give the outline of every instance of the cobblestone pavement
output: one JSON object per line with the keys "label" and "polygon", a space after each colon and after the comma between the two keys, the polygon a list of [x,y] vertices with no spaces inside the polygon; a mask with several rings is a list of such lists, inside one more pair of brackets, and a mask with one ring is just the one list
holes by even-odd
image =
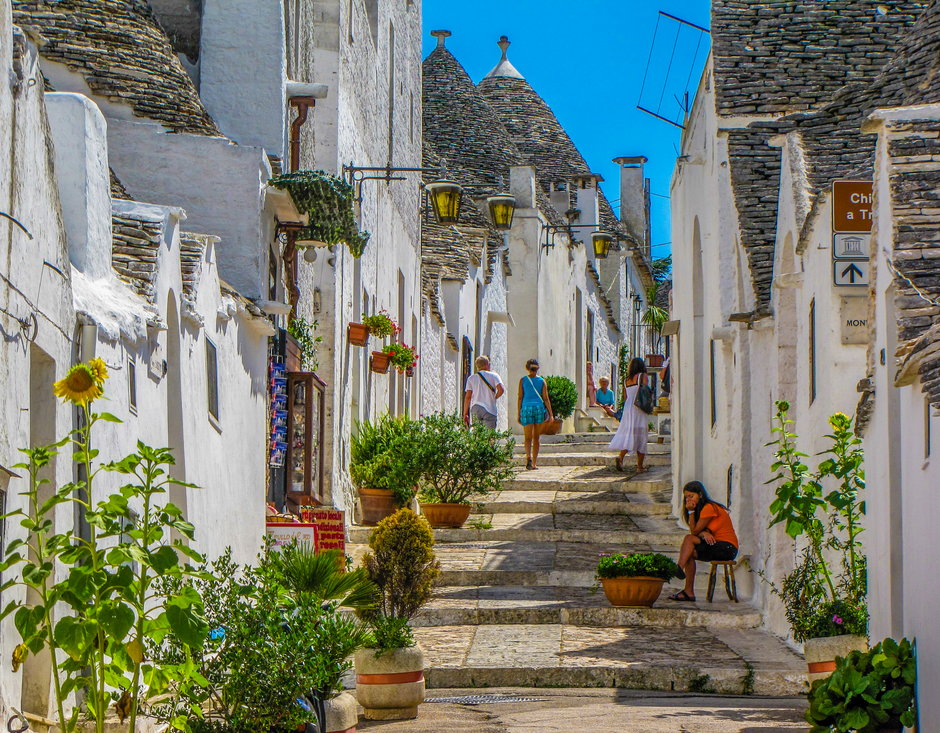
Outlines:
{"label": "cobblestone pavement", "polygon": [[376,733],[536,733],[566,732],[625,733],[785,733],[808,730],[803,718],[805,703],[801,698],[776,698],[701,696],[615,690],[542,690],[502,688],[482,690],[428,690],[428,698],[444,698],[474,695],[538,698],[535,702],[507,702],[472,705],[449,703],[424,703],[416,720],[393,722],[360,722],[358,730]]}

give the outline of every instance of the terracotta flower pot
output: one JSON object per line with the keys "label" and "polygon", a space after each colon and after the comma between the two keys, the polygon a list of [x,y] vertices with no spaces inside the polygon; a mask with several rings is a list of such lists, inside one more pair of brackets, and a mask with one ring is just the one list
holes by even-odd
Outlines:
{"label": "terracotta flower pot", "polygon": [[406,368],[404,373],[406,377],[413,377],[414,375],[414,366],[410,366]]}
{"label": "terracotta flower pot", "polygon": [[665,581],[659,578],[637,576],[635,577],[607,578],[601,579],[604,592],[609,602],[614,606],[634,606],[651,607],[660,595]]}
{"label": "terracotta flower pot", "polygon": [[665,359],[664,355],[658,354],[647,354],[645,358],[647,367],[651,367],[658,368],[663,366]]}
{"label": "terracotta flower pot", "polygon": [[553,420],[542,423],[541,435],[554,435],[559,433],[563,424],[563,420],[557,417]]}
{"label": "terracotta flower pot", "polygon": [[370,367],[373,372],[383,374],[387,374],[389,370],[390,360],[390,355],[384,352],[377,351],[373,351],[370,362]]}
{"label": "terracotta flower pot", "polygon": [[368,326],[360,323],[352,322],[348,324],[347,333],[347,337],[348,341],[351,345],[363,347],[367,345],[370,333]]}
{"label": "terracotta flower pot", "polygon": [[326,723],[325,733],[356,733],[356,727],[358,720],[358,703],[355,697],[347,692],[343,692],[338,695],[325,701]]}
{"label": "terracotta flower pot", "polygon": [[857,635],[841,635],[837,636],[808,639],[804,644],[804,655],[807,665],[809,682],[828,677],[836,668],[835,657],[845,657],[853,650],[867,651],[869,647],[866,637]]}
{"label": "terracotta flower pot", "polygon": [[421,510],[428,522],[433,527],[459,528],[466,522],[470,514],[471,504],[447,503],[421,503]]}
{"label": "terracotta flower pot", "polygon": [[362,512],[362,520],[364,524],[374,525],[397,510],[393,493],[389,490],[382,489],[360,488],[359,493]]}
{"label": "terracotta flower pot", "polygon": [[401,720],[417,718],[417,706],[424,701],[425,687],[423,650],[417,646],[386,651],[376,655],[375,649],[363,649],[355,653],[356,687],[356,698],[363,707],[365,718],[369,720]]}

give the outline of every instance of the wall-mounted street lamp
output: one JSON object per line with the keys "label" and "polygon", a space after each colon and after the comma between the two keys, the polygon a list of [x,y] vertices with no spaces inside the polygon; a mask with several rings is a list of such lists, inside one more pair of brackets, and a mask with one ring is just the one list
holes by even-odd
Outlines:
{"label": "wall-mounted street lamp", "polygon": [[511,229],[515,207],[515,196],[505,193],[487,197],[486,201],[491,221],[496,230],[507,231]]}
{"label": "wall-mounted street lamp", "polygon": [[596,259],[607,259],[614,237],[610,234],[599,230],[593,232],[591,236],[594,253]]}
{"label": "wall-mounted street lamp", "polygon": [[639,294],[635,292],[632,297],[634,308],[635,313],[639,315],[640,309],[641,311],[642,303],[641,298]]}
{"label": "wall-mounted street lamp", "polygon": [[461,186],[454,181],[446,180],[439,180],[426,184],[425,188],[428,193],[434,214],[438,223],[443,224],[458,223],[463,190]]}
{"label": "wall-mounted street lamp", "polygon": [[349,184],[354,186],[356,201],[361,204],[362,200],[362,185],[365,180],[383,180],[387,183],[397,180],[407,180],[406,176],[394,174],[415,172],[423,174],[439,176],[430,183],[424,184],[429,196],[436,220],[440,223],[456,223],[458,219],[463,189],[456,182],[440,178],[442,171],[435,168],[413,167],[398,167],[388,164],[383,167],[370,167],[356,166],[351,163],[343,166],[343,172]]}

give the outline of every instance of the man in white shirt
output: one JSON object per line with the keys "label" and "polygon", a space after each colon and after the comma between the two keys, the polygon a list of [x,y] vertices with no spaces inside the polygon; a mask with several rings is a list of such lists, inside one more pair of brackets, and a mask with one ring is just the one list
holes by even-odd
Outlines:
{"label": "man in white shirt", "polygon": [[464,422],[469,426],[472,419],[475,423],[479,423],[496,430],[497,420],[497,399],[503,395],[505,390],[499,375],[491,371],[489,357],[481,355],[475,361],[476,372],[467,379],[463,411]]}

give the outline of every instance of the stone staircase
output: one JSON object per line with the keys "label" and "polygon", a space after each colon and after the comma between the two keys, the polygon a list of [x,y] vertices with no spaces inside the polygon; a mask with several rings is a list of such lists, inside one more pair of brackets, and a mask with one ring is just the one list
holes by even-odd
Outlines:
{"label": "stone staircase", "polygon": [[[669,441],[649,443],[647,472],[635,476],[630,456],[626,473],[615,471],[613,455],[605,449],[611,435],[585,433],[544,437],[537,471],[524,471],[521,446],[517,446],[518,474],[503,490],[480,504],[466,528],[434,530],[442,573],[433,599],[414,621],[416,637],[426,651],[428,687],[603,687],[738,694],[797,695],[805,689],[804,663],[777,638],[760,629],[761,615],[746,603],[731,603],[719,588],[713,603],[705,601],[707,568],[697,578],[695,603],[674,603],[665,598],[681,586],[667,583],[660,600],[651,609],[611,607],[601,591],[593,591],[595,566],[601,552],[659,551],[675,557],[684,534],[672,516]],[[350,529],[350,553],[357,559],[368,539],[369,528]]]}

